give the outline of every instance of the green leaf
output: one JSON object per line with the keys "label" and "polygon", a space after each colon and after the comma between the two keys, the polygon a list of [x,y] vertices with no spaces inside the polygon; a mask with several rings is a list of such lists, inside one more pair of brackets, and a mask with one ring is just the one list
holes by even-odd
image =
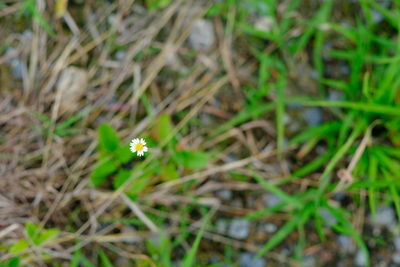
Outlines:
{"label": "green leaf", "polygon": [[173,130],[174,128],[170,115],[166,113],[162,113],[158,118],[154,126],[154,134],[157,141],[161,142],[166,139]]}
{"label": "green leaf", "polygon": [[257,254],[258,257],[262,256],[268,252],[273,248],[279,244],[297,227],[302,227],[302,226],[307,220],[311,214],[312,212],[312,206],[307,206],[307,207],[296,214],[292,215],[290,220],[284,225],[283,225],[277,233],[273,235],[260,251]]}
{"label": "green leaf", "polygon": [[90,178],[94,186],[100,186],[105,182],[107,177],[117,169],[117,166],[113,159],[107,159],[101,163],[93,170]]}
{"label": "green leaf", "polygon": [[202,168],[206,166],[211,157],[209,154],[199,151],[174,151],[173,155],[173,158],[177,163],[178,164],[190,169],[198,169]]}
{"label": "green leaf", "polygon": [[226,122],[221,125],[216,129],[210,133],[209,137],[212,138],[227,131],[232,128],[251,119],[256,119],[262,116],[266,113],[274,109],[276,105],[273,103],[261,103],[259,104],[253,105],[249,105],[245,106],[243,110],[235,115],[234,117],[230,119]]}
{"label": "green leaf", "polygon": [[279,197],[285,202],[297,208],[301,208],[303,207],[303,203],[297,198],[295,198],[287,194],[276,186],[270,183],[266,180],[259,176],[254,173],[253,172],[254,178],[262,187],[271,192]]}
{"label": "green leaf", "polygon": [[69,267],[95,267],[95,265],[91,263],[91,261],[83,255],[82,254],[79,249],[76,251],[75,251],[71,260]]}
{"label": "green leaf", "polygon": [[40,227],[38,225],[31,223],[33,222],[28,222],[25,227],[25,230],[28,237],[32,240],[35,245],[37,245],[35,241],[37,238],[39,233]]}
{"label": "green leaf", "polygon": [[21,239],[15,243],[13,244],[9,250],[9,251],[11,254],[15,254],[20,253],[26,250],[29,246],[29,244],[27,240]]}
{"label": "green leaf", "polygon": [[118,147],[118,148],[116,151],[116,156],[121,163],[125,164],[129,162],[133,159],[135,154],[130,151],[130,146],[128,143],[127,145]]}
{"label": "green leaf", "polygon": [[276,113],[276,117],[277,139],[277,154],[278,158],[281,158],[283,153],[284,140],[285,130],[284,126],[285,104],[285,97],[286,79],[285,68],[279,64],[278,65],[281,74],[278,81],[276,86],[277,90]]}
{"label": "green leaf", "polygon": [[182,267],[191,267],[194,265],[196,253],[203,235],[206,227],[209,223],[210,217],[208,214],[205,218],[203,223],[200,229],[192,246],[189,252],[185,257],[181,266]]}
{"label": "green leaf", "polygon": [[[400,116],[400,108],[397,106],[386,105],[373,103],[368,103],[367,106],[365,102],[345,101],[341,101],[319,100],[300,100],[299,103],[306,106],[330,107],[337,107],[341,108],[350,109],[379,114],[383,115]],[[298,101],[288,101],[294,103]]]}
{"label": "green leaf", "polygon": [[100,259],[102,263],[102,266],[105,267],[113,267],[112,263],[111,262],[107,256],[104,252],[104,251],[100,249],[99,252]]}
{"label": "green leaf", "polygon": [[52,229],[48,229],[44,230],[41,232],[36,240],[38,244],[36,245],[39,245],[47,241],[49,241],[55,239],[59,235],[60,231],[61,230],[54,228],[50,228]]}
{"label": "green leaf", "polygon": [[13,258],[8,261],[7,267],[19,267],[20,265],[20,259],[19,257],[15,257]]}
{"label": "green leaf", "polygon": [[116,132],[113,129],[110,125],[104,123],[99,126],[98,130],[99,140],[100,149],[103,151],[108,152],[113,152],[118,148],[119,144],[119,139]]}
{"label": "green leaf", "polygon": [[146,0],[146,5],[150,11],[154,11],[155,10],[164,8],[171,4],[171,0]]}
{"label": "green leaf", "polygon": [[165,181],[169,181],[177,179],[179,176],[176,165],[174,163],[170,162],[167,164],[162,166],[160,170],[160,175],[164,182]]}
{"label": "green leaf", "polygon": [[149,183],[149,179],[148,179],[145,177],[141,177],[141,178],[134,182],[131,187],[127,194],[134,202],[136,200],[138,196],[145,187],[146,189],[147,184]]}
{"label": "green leaf", "polygon": [[70,262],[69,267],[79,267],[80,255],[80,251],[78,250],[76,251],[75,251]]}
{"label": "green leaf", "polygon": [[117,175],[114,180],[113,183],[114,189],[117,189],[129,179],[132,174],[132,172],[133,171],[129,170],[122,169],[118,171]]}

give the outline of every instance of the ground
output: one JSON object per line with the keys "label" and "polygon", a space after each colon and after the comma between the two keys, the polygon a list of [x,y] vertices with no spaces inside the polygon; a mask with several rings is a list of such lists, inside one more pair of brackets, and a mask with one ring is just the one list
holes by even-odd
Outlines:
{"label": "ground", "polygon": [[[400,266],[400,90],[399,1],[236,0],[214,1],[180,0],[111,1],[55,0],[5,0],[0,3],[0,32],[3,40],[0,44],[0,266],[252,266]],[[133,138],[143,138],[149,150],[140,158],[128,148]]]}

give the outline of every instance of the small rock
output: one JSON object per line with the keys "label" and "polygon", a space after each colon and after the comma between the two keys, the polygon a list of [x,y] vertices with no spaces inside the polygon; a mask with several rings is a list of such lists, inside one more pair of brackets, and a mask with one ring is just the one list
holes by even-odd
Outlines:
{"label": "small rock", "polygon": [[121,230],[121,233],[126,234],[127,234],[131,237],[125,239],[126,244],[127,243],[136,245],[142,242],[143,242],[143,238],[139,235],[132,235],[132,233],[137,232],[137,229],[134,227],[129,225],[125,225]]}
{"label": "small rock", "polygon": [[231,153],[229,153],[226,155],[227,161],[228,163],[237,161],[238,159],[238,158],[235,154]]}
{"label": "small rock", "polygon": [[216,222],[216,231],[221,234],[225,234],[228,228],[228,224],[226,220],[220,219]]}
{"label": "small rock", "polygon": [[343,76],[349,75],[350,71],[350,67],[346,64],[340,64],[339,67],[339,72],[341,75],[345,75]]}
{"label": "small rock", "polygon": [[241,253],[239,260],[239,263],[240,267],[265,267],[266,263],[265,264],[265,259],[261,258],[256,258],[254,254],[246,252],[245,253]]}
{"label": "small rock", "polygon": [[160,246],[162,237],[161,237],[159,233],[154,233],[149,236],[149,240],[150,240],[152,244],[158,247]]}
{"label": "small rock", "polygon": [[337,240],[339,247],[347,253],[354,251],[355,247],[350,236],[341,234],[337,238]]}
{"label": "small rock", "polygon": [[242,1],[243,5],[242,7],[247,10],[250,14],[254,16],[257,15],[265,15],[269,13],[270,7],[266,1]]}
{"label": "small rock", "polygon": [[286,257],[287,256],[289,256],[291,252],[288,248],[283,248],[280,252],[279,254]]}
{"label": "small rock", "polygon": [[338,91],[330,91],[328,95],[328,100],[331,101],[339,101],[344,99],[344,96],[342,92]]}
{"label": "small rock", "polygon": [[112,14],[108,16],[107,21],[111,27],[115,27],[117,24],[118,16],[116,14]]}
{"label": "small rock", "polygon": [[321,108],[315,107],[310,107],[312,108],[307,108],[303,114],[303,117],[306,122],[309,126],[316,126],[322,123],[323,119],[322,111]]}
{"label": "small rock", "polygon": [[205,126],[209,126],[211,125],[213,121],[210,115],[206,113],[202,112],[200,114],[200,119],[203,123]]}
{"label": "small rock", "polygon": [[271,195],[273,194],[269,195],[266,195],[264,199],[264,202],[266,206],[270,208],[275,206],[281,203],[282,202],[281,198],[275,195]]}
{"label": "small rock", "polygon": [[396,220],[394,211],[392,207],[388,206],[381,206],[376,210],[376,214],[371,214],[369,218],[370,222],[374,225],[380,227],[386,227],[390,228],[395,224],[395,220]]}
{"label": "small rock", "polygon": [[248,220],[242,219],[237,219],[233,220],[229,228],[228,235],[234,238],[239,239],[246,239],[249,234],[249,228],[250,224]]}
{"label": "small rock", "polygon": [[333,194],[332,199],[338,202],[346,201],[344,200],[347,198],[347,194],[342,192],[337,192]]}
{"label": "small rock", "polygon": [[303,258],[303,267],[311,267],[316,266],[316,260],[314,256],[315,255],[308,255]]}
{"label": "small rock", "polygon": [[265,32],[271,32],[273,28],[274,23],[274,19],[272,17],[268,16],[264,16],[257,19],[254,25],[254,29],[255,28],[258,30]]}
{"label": "small rock", "polygon": [[400,252],[397,252],[392,255],[392,259],[393,263],[400,265]]}
{"label": "small rock", "polygon": [[231,200],[233,195],[232,191],[227,189],[222,189],[224,190],[221,190],[217,192],[217,196],[224,200]]}
{"label": "small rock", "polygon": [[31,39],[33,36],[33,32],[30,30],[25,30],[22,34],[23,38],[27,39]]}
{"label": "small rock", "polygon": [[239,208],[243,208],[243,202],[239,199],[235,199],[230,202],[231,207]]}
{"label": "small rock", "polygon": [[396,250],[400,252],[400,235],[398,238],[397,236],[394,240],[394,243]]}
{"label": "small rock", "polygon": [[186,73],[187,71],[186,67],[184,66],[183,65],[178,55],[175,53],[174,53],[171,52],[166,54],[166,65],[167,65],[174,71],[178,72],[182,74]]}
{"label": "small rock", "polygon": [[120,50],[116,52],[115,55],[115,59],[118,59],[116,60],[121,61],[125,59],[126,55],[126,51],[122,50]]}
{"label": "small rock", "polygon": [[289,125],[287,124],[291,123],[291,118],[286,112],[283,119],[285,125]]}
{"label": "small rock", "polygon": [[[21,59],[17,56],[13,57],[7,62],[11,68],[13,77],[16,79],[22,79],[24,73],[27,73],[27,68]],[[16,52],[17,51],[13,48],[8,48],[5,53],[6,55],[10,55]]]}
{"label": "small rock", "polygon": [[318,155],[322,155],[326,153],[327,149],[326,147],[321,145],[317,145],[315,149],[315,150]]}
{"label": "small rock", "polygon": [[57,90],[61,93],[60,112],[71,111],[75,111],[80,98],[83,96],[86,91],[88,82],[88,75],[86,70],[82,68],[79,68],[71,66],[62,70],[60,77],[57,84]]}
{"label": "small rock", "polygon": [[330,52],[332,49],[332,43],[330,42],[325,42],[322,49],[322,56],[324,60],[331,60]]}
{"label": "small rock", "polygon": [[325,223],[329,226],[332,226],[336,224],[337,223],[337,219],[333,216],[329,210],[325,208],[321,208],[318,210],[318,214],[323,218],[324,222]]}
{"label": "small rock", "polygon": [[213,25],[211,22],[204,19],[200,19],[195,22],[193,26],[192,30],[189,36],[189,42],[192,47],[197,50],[205,50],[210,48],[214,45],[215,39]]}
{"label": "small rock", "polygon": [[264,225],[264,229],[267,233],[272,234],[272,233],[276,232],[277,228],[278,227],[274,224],[272,223],[268,223]]}
{"label": "small rock", "polygon": [[384,17],[381,13],[376,11],[377,10],[372,10],[371,15],[372,13],[372,20],[375,21],[373,22],[377,24],[381,22],[384,18]]}
{"label": "small rock", "polygon": [[360,250],[359,249],[355,256],[355,260],[354,260],[356,265],[359,266],[366,266],[366,258],[364,252]]}

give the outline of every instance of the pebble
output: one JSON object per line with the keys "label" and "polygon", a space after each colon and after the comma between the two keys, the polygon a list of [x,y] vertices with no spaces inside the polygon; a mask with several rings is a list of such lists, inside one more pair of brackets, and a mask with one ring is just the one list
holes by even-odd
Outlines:
{"label": "pebble", "polygon": [[195,22],[189,36],[189,43],[194,49],[199,50],[205,50],[210,48],[214,45],[215,41],[215,37],[214,33],[213,24],[209,21],[204,19],[200,19]]}
{"label": "pebble", "polygon": [[182,74],[184,74],[188,71],[186,67],[182,64],[182,62],[177,54],[171,52],[166,54],[166,65],[168,65],[171,69],[172,70]]}
{"label": "pebble", "polygon": [[400,265],[400,252],[397,252],[392,255],[392,259],[393,263]]}
{"label": "pebble", "polygon": [[337,237],[337,241],[340,248],[341,249],[345,251],[346,253],[350,253],[350,252],[354,251],[355,247],[350,236],[341,234]]}
{"label": "pebble", "polygon": [[107,21],[111,27],[115,27],[117,24],[118,16],[116,14],[112,14],[108,16]]}
{"label": "pebble", "polygon": [[303,117],[306,123],[310,126],[316,126],[322,123],[323,119],[322,111],[321,108],[315,107],[310,107],[312,108],[307,108],[303,114]]}
{"label": "pebble", "polygon": [[317,145],[315,149],[315,150],[318,155],[322,155],[326,153],[327,149],[326,147],[321,145]]}
{"label": "pebble", "polygon": [[225,234],[228,228],[228,224],[226,220],[222,219],[219,219],[216,223],[216,231],[221,234]]}
{"label": "pebble", "polygon": [[358,251],[355,256],[355,264],[358,266],[366,266],[366,258],[364,253],[362,252],[364,251],[359,250]]}
{"label": "pebble", "polygon": [[229,153],[226,155],[227,161],[228,163],[237,161],[238,159],[238,158],[235,154],[231,153]]}
{"label": "pebble", "polygon": [[[18,56],[16,56],[8,60],[8,63],[11,68],[13,77],[16,79],[21,79],[23,78],[23,74],[27,72],[27,68],[26,67],[22,61]],[[8,48],[5,53],[7,55],[9,55],[16,52],[14,48]]]}
{"label": "pebble", "polygon": [[332,199],[338,202],[341,202],[345,200],[347,196],[347,194],[342,192],[337,192],[333,194]]}
{"label": "pebble", "polygon": [[371,15],[372,13],[372,18],[373,22],[377,24],[381,22],[384,18],[384,17],[381,13],[376,11],[377,10],[372,10]]}
{"label": "pebble", "polygon": [[235,199],[230,202],[231,207],[239,208],[243,208],[243,202],[239,199]]}
{"label": "pebble", "polygon": [[400,236],[399,236],[394,239],[394,243],[396,250],[400,252]]}
{"label": "pebble", "polygon": [[239,263],[240,267],[264,267],[266,266],[265,259],[261,258],[256,258],[256,256],[255,255],[251,253],[245,252],[246,253],[241,253],[239,260]]}
{"label": "pebble", "polygon": [[126,51],[122,50],[120,50],[116,52],[115,55],[115,59],[119,61],[123,61],[125,59],[126,55]]}
{"label": "pebble", "polygon": [[332,226],[336,224],[337,223],[337,219],[333,216],[329,210],[325,208],[322,208],[318,210],[318,214],[323,218],[325,224],[329,226]]}
{"label": "pebble", "polygon": [[213,122],[212,118],[209,114],[202,112],[200,114],[200,119],[203,123],[206,126],[210,126]]}
{"label": "pebble", "polygon": [[236,219],[234,220],[233,220],[229,228],[228,235],[233,238],[240,239],[244,239],[248,237],[249,233],[249,228],[250,224],[248,220],[242,219]]}
{"label": "pebble", "polygon": [[303,265],[301,266],[306,267],[312,267],[316,266],[316,260],[314,256],[315,255],[308,255],[303,258]]}
{"label": "pebble", "polygon": [[249,13],[254,16],[255,15],[266,15],[270,10],[270,6],[264,1],[243,1],[243,8],[247,10],[248,10]]}
{"label": "pebble", "polygon": [[257,19],[254,25],[254,29],[255,28],[260,31],[267,32],[271,32],[273,28],[274,23],[274,19],[272,17],[266,16],[264,16]]}
{"label": "pebble", "polygon": [[330,91],[328,95],[328,100],[331,101],[339,101],[344,99],[344,96],[342,92],[338,91]]}
{"label": "pebble", "polygon": [[348,65],[344,64],[340,64],[339,67],[339,73],[344,76],[349,75],[350,71],[350,67]]}
{"label": "pebble", "polygon": [[218,197],[224,200],[231,200],[233,195],[232,191],[227,189],[224,189],[219,191],[218,190],[217,195]]}
{"label": "pebble", "polygon": [[27,39],[31,39],[33,36],[33,32],[30,30],[25,30],[22,34],[23,38]]}
{"label": "pebble", "polygon": [[281,198],[275,195],[269,194],[267,195],[265,195],[264,202],[266,206],[270,208],[275,206],[281,203],[282,202]]}
{"label": "pebble", "polygon": [[149,238],[149,239],[153,245],[158,246],[160,246],[161,242],[161,238],[163,238],[159,235],[161,234],[155,233],[154,233],[150,235]]}
{"label": "pebble", "polygon": [[393,208],[389,206],[381,206],[377,208],[376,213],[377,214],[371,214],[369,217],[369,221],[374,225],[380,227],[386,227],[391,228],[395,225],[396,221],[395,214]]}
{"label": "pebble", "polygon": [[264,225],[264,229],[267,233],[271,234],[277,231],[277,226],[275,224],[271,223],[268,223]]}

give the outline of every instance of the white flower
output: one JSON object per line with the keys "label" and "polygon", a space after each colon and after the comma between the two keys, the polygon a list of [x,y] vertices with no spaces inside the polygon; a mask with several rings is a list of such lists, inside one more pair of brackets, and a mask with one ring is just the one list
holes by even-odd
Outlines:
{"label": "white flower", "polygon": [[147,148],[146,143],[144,139],[142,138],[134,138],[130,143],[130,149],[133,153],[137,152],[137,156],[142,156],[145,154],[143,153],[148,151],[148,146]]}

